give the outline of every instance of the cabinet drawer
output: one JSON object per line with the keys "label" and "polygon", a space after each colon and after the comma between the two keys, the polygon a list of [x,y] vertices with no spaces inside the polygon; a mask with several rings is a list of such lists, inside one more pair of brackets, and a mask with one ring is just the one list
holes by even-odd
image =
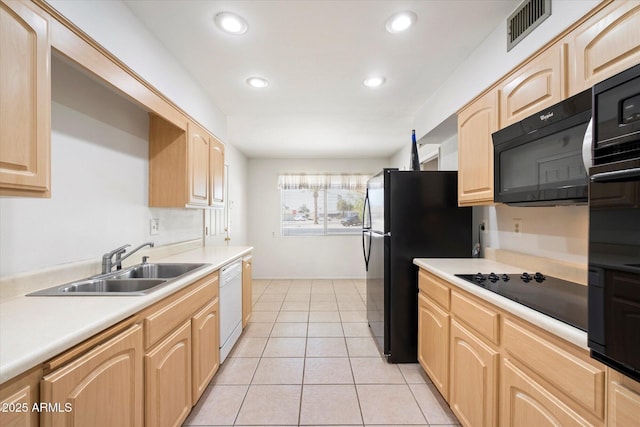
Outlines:
{"label": "cabinet drawer", "polygon": [[436,302],[442,307],[448,311],[450,307],[450,290],[446,282],[421,269],[419,272],[419,290]]}
{"label": "cabinet drawer", "polygon": [[559,399],[520,370],[508,359],[503,359],[501,374],[502,380],[500,414],[500,426],[505,427],[536,427],[546,425],[553,425],[567,427],[583,427],[591,425],[588,421],[562,403]]}
{"label": "cabinet drawer", "polygon": [[493,310],[477,301],[470,298],[456,291],[452,291],[451,298],[451,311],[454,316],[462,320],[470,327],[495,344],[499,344],[499,321],[500,317],[498,312]]}
{"label": "cabinet drawer", "polygon": [[198,309],[218,295],[218,272],[206,277],[192,286],[186,293],[165,303],[161,302],[161,308],[157,308],[148,315],[144,317],[145,343],[145,348],[149,348],[159,340],[170,332],[185,320],[191,317]]}
{"label": "cabinet drawer", "polygon": [[529,329],[510,320],[505,318],[503,329],[505,350],[529,369],[572,399],[600,419],[604,419],[605,372],[588,359],[587,351],[583,358],[566,350],[559,345]]}

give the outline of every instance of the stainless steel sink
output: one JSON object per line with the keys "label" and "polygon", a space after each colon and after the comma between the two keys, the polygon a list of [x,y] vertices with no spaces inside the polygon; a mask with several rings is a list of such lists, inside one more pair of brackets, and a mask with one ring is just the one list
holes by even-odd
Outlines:
{"label": "stainless steel sink", "polygon": [[166,282],[166,280],[158,279],[91,279],[72,283],[59,288],[59,292],[66,293],[80,292],[85,293],[91,292],[92,293],[135,293],[145,291]]}
{"label": "stainless steel sink", "polygon": [[93,296],[134,295],[145,295],[157,290],[187,274],[210,265],[208,264],[182,263],[160,263],[156,264],[144,263],[125,269],[88,278],[49,288],[28,294],[27,296]]}
{"label": "stainless steel sink", "polygon": [[177,277],[203,266],[205,264],[173,263],[161,263],[157,264],[153,263],[145,263],[117,272],[112,277],[116,279],[160,278],[165,279]]}

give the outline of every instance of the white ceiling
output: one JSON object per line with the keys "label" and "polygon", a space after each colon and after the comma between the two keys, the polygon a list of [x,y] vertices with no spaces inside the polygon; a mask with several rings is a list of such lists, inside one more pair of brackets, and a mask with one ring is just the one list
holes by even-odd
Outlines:
{"label": "white ceiling", "polygon": [[[327,0],[179,0],[146,1],[125,0],[126,4],[207,92],[213,103],[228,117],[227,141],[250,157],[321,157],[326,158],[389,157],[405,144],[409,144],[414,113],[486,36],[500,25],[521,0],[429,0],[349,1]],[[242,36],[228,35],[219,30],[213,22],[214,15],[222,11],[236,12],[247,20],[250,29]],[[391,34],[385,30],[385,22],[393,13],[412,9],[418,16],[416,24],[405,33]],[[253,75],[263,76],[271,82],[268,88],[259,90],[246,86],[245,79]],[[366,77],[379,74],[386,76],[386,84],[376,89],[368,89],[361,83]]]}

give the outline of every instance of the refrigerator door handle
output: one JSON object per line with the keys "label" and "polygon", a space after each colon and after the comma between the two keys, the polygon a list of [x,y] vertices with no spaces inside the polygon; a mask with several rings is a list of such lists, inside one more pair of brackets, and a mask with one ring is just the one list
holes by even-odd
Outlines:
{"label": "refrigerator door handle", "polygon": [[[365,270],[368,271],[368,267],[370,258],[371,248],[371,232],[369,231],[363,230],[362,233],[362,241],[363,253],[365,264]],[[367,253],[367,248],[365,244],[365,234],[368,234],[369,239],[368,246],[369,251]]]}
{"label": "refrigerator door handle", "polygon": [[[363,230],[370,230],[371,228],[371,213],[369,195],[368,189],[367,189],[363,206],[363,212],[362,216],[363,222]],[[368,222],[367,219],[367,211],[368,213]]]}

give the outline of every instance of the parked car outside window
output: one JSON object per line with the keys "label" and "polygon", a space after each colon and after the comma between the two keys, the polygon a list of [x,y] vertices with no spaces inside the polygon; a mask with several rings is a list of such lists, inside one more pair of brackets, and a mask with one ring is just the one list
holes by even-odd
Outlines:
{"label": "parked car outside window", "polygon": [[362,225],[362,221],[361,220],[357,214],[353,214],[345,217],[340,221],[343,226],[353,226]]}

